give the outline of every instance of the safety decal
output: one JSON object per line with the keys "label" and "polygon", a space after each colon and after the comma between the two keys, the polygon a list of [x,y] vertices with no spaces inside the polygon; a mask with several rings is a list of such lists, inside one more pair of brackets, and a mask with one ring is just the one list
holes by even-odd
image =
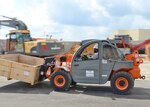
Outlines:
{"label": "safety decal", "polygon": [[103,58],[102,62],[103,64],[107,64],[107,60],[104,60]]}
{"label": "safety decal", "polygon": [[94,77],[94,71],[92,70],[86,70],[86,77]]}

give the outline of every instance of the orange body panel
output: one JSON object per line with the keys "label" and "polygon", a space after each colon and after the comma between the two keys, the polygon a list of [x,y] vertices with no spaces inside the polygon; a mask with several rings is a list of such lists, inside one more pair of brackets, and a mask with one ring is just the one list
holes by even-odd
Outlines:
{"label": "orange body panel", "polygon": [[143,64],[143,61],[139,55],[137,51],[136,51],[131,54],[126,55],[126,59],[128,60],[132,60],[133,62],[134,67],[131,69],[125,68],[119,69],[116,71],[112,71],[111,75],[109,79],[110,80],[112,76],[113,75],[118,72],[123,72],[121,71],[127,72],[132,75],[133,78],[136,79],[141,78],[140,70],[139,66],[142,62]]}
{"label": "orange body panel", "polygon": [[52,73],[52,69],[51,71],[52,68],[50,66],[45,74],[48,80],[49,79],[50,80]]}
{"label": "orange body panel", "polygon": [[126,59],[128,60],[132,60],[134,64],[134,67],[130,70],[128,71],[132,76],[134,79],[137,79],[141,77],[139,65],[142,63],[143,63],[143,61],[140,56],[139,57],[138,51],[135,51],[131,54],[126,55]]}
{"label": "orange body panel", "polygon": [[138,67],[134,67],[134,68],[128,71],[132,76],[134,79],[137,79],[141,77],[140,70]]}
{"label": "orange body panel", "polygon": [[[56,62],[55,60],[55,65],[56,65],[53,71],[55,72],[60,70],[61,68],[59,67],[63,66],[67,68],[69,73],[70,73],[71,69],[71,64],[73,56],[73,54],[58,54],[60,55],[56,55],[55,58]],[[53,68],[49,67],[45,75],[46,75],[47,78],[50,79],[52,73],[52,69]],[[60,59],[63,55],[64,56],[66,57],[66,61],[65,62],[61,62]]]}

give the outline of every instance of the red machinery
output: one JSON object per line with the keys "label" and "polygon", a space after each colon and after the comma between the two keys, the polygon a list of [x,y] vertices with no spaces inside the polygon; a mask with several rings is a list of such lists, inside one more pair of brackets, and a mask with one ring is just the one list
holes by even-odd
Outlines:
{"label": "red machinery", "polygon": [[131,49],[131,50],[136,51],[134,50],[139,50],[139,49],[144,47],[145,45],[150,43],[150,39],[148,39],[143,42],[139,44],[132,46],[134,45],[130,44],[129,45]]}
{"label": "red machinery", "polygon": [[[116,46],[122,50],[124,54],[125,53],[125,54],[130,54],[134,52],[135,51],[137,51],[145,46],[145,45],[150,43],[150,39],[148,39],[144,41],[143,42],[136,45],[133,45],[131,42],[132,38],[128,35],[115,35],[115,38],[112,40],[108,40],[111,42],[115,44],[116,44]],[[124,52],[126,50],[126,49],[130,49],[127,51],[130,51],[126,53],[126,52]]]}

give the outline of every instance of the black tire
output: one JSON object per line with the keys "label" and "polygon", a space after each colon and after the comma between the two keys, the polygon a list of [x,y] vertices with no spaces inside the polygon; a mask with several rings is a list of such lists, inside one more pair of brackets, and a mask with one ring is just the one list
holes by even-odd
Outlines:
{"label": "black tire", "polygon": [[[129,73],[125,72],[119,72],[115,74],[114,74],[111,79],[111,87],[114,93],[117,94],[123,95],[130,94],[131,90],[134,86],[134,79],[133,78]],[[122,79],[120,78],[123,78],[123,80],[120,80],[118,79]],[[119,84],[118,86],[117,83],[120,83]],[[118,87],[119,86],[119,89]]]}
{"label": "black tire", "polygon": [[[66,71],[60,70],[61,71],[57,71],[52,74],[50,81],[50,86],[56,91],[65,91],[69,90],[71,82],[71,77],[70,76]],[[62,83],[65,81],[65,82],[62,86],[58,86],[56,83],[56,80],[58,79],[55,79],[59,76],[60,76],[64,78],[66,80],[60,80],[63,78],[59,78],[57,82],[61,84]]]}

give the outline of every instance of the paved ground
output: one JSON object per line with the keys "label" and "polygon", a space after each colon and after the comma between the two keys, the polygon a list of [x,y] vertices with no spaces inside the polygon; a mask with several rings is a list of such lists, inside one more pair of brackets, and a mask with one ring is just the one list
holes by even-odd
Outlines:
{"label": "paved ground", "polygon": [[48,81],[45,81],[41,83],[34,86],[29,86],[28,84],[20,82],[14,80],[8,81],[4,78],[0,77],[0,107],[149,107],[150,103],[150,81],[144,80],[137,80],[134,88],[131,95],[114,95],[112,92],[110,86],[109,88],[109,83],[105,85],[101,86],[91,86],[79,85],[75,87],[72,87],[69,92],[54,92],[49,85]]}

